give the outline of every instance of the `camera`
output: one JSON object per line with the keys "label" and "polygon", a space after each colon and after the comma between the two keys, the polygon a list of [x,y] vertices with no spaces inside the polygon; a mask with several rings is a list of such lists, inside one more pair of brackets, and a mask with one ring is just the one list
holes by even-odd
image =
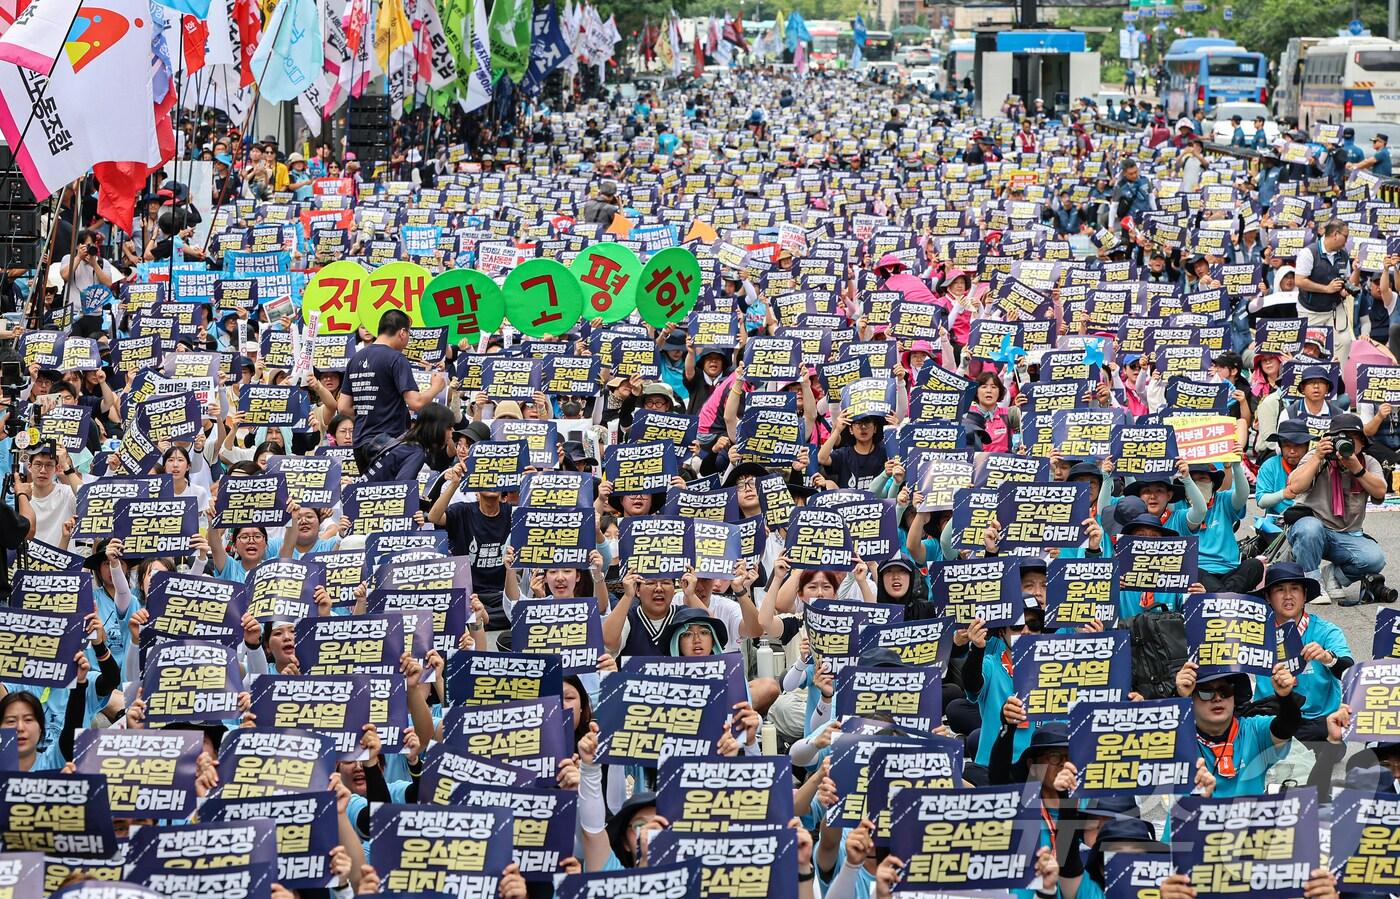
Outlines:
{"label": "camera", "polygon": [[1344,435],[1335,439],[1333,443],[1334,455],[1343,458],[1351,458],[1356,454],[1357,448],[1354,438]]}

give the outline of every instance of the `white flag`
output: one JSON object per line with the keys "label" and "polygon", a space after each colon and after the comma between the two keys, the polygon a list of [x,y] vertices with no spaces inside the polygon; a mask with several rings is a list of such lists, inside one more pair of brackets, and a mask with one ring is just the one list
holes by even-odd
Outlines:
{"label": "white flag", "polygon": [[469,36],[464,34],[464,46],[470,58],[469,86],[467,96],[458,100],[465,112],[470,112],[483,106],[492,99],[492,70],[488,21],[484,0],[475,0],[472,24]]}

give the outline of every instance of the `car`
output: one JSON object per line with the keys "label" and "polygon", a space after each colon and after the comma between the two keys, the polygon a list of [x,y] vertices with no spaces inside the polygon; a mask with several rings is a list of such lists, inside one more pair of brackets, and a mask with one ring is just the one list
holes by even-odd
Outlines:
{"label": "car", "polygon": [[1354,121],[1342,123],[1342,129],[1351,128],[1354,132],[1354,143],[1363,150],[1367,157],[1371,156],[1372,144],[1376,135],[1382,133],[1390,137],[1400,133],[1400,123],[1380,121]]}
{"label": "car", "polygon": [[933,64],[933,54],[927,47],[902,47],[896,54],[896,61],[910,68],[927,66]]}
{"label": "car", "polygon": [[928,91],[941,90],[945,74],[941,68],[931,65],[911,67],[906,76],[911,83]]}
{"label": "car", "polygon": [[1256,117],[1263,117],[1265,121],[1264,127],[1266,139],[1271,143],[1279,138],[1280,130],[1278,123],[1273,121],[1266,106],[1256,102],[1225,102],[1217,105],[1212,112],[1213,121],[1210,125],[1210,139],[1217,144],[1230,144],[1234,135],[1234,126],[1231,120],[1237,114],[1241,119],[1240,126],[1244,132],[1245,140],[1252,143],[1254,134]]}
{"label": "car", "polygon": [[1127,94],[1122,91],[1110,90],[1101,90],[1094,98],[1096,104],[1100,110],[1106,110],[1109,100],[1113,102],[1115,108],[1120,107],[1124,101],[1131,101]]}

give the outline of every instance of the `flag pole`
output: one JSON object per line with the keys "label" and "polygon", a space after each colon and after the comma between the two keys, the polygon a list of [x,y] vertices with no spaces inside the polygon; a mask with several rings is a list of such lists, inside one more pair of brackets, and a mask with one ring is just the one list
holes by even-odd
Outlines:
{"label": "flag pole", "polygon": [[[253,96],[249,110],[245,113],[243,129],[246,132],[250,124],[255,123],[257,107],[260,97],[259,86],[271,63],[273,53],[269,52],[262,71],[253,84]],[[230,177],[226,178],[214,205],[214,213],[216,217],[226,198],[233,173],[231,168]],[[278,22],[277,27],[271,37],[274,44],[285,22],[285,14]],[[212,238],[213,231],[212,226],[206,236],[202,250],[207,255],[209,243]]]}

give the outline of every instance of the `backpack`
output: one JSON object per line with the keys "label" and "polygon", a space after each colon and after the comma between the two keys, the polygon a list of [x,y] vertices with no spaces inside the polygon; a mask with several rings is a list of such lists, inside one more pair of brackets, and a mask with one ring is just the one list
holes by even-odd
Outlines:
{"label": "backpack", "polygon": [[1178,698],[1175,680],[1176,675],[1188,658],[1189,654],[1183,615],[1157,604],[1129,620],[1132,667],[1132,689],[1148,700]]}

